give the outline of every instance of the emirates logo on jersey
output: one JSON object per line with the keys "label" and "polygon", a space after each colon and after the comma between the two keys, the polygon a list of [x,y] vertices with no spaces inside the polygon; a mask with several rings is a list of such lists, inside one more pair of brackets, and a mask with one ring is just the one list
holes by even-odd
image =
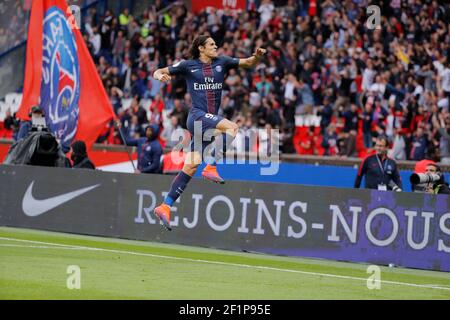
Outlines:
{"label": "emirates logo on jersey", "polygon": [[222,83],[218,83],[214,82],[214,77],[205,77],[205,83],[194,83],[194,90],[221,90],[222,88]]}

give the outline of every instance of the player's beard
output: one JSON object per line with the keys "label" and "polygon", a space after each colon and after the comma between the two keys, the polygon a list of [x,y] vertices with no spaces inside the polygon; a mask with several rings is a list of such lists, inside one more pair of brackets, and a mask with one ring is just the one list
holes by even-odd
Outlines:
{"label": "player's beard", "polygon": [[209,55],[208,53],[208,58],[213,59],[218,57],[218,53],[217,50],[216,51],[212,51]]}

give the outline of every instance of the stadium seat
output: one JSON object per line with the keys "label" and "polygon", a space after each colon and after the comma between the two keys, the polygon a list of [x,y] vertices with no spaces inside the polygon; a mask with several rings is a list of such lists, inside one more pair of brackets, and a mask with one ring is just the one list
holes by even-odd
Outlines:
{"label": "stadium seat", "polygon": [[3,121],[4,120],[6,115],[6,111],[9,109],[9,105],[5,102],[0,101],[0,121]]}
{"label": "stadium seat", "polygon": [[23,94],[13,92],[11,93],[6,94],[5,99],[5,103],[9,106],[11,113],[17,112],[20,106],[22,99]]}
{"label": "stadium seat", "polygon": [[5,101],[7,104],[11,104],[15,101],[16,93],[7,93],[5,97]]}
{"label": "stadium seat", "polygon": [[168,153],[163,156],[162,161],[162,168],[163,174],[176,174],[182,170],[186,154],[182,151],[172,151]]}

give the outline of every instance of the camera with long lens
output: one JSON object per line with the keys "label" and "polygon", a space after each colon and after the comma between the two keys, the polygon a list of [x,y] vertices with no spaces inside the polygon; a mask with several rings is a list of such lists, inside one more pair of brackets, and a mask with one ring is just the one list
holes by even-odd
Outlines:
{"label": "camera with long lens", "polygon": [[47,125],[45,122],[45,118],[43,117],[32,117],[31,120],[31,131],[48,131],[47,126]]}
{"label": "camera with long lens", "polygon": [[410,182],[413,184],[422,184],[433,183],[438,181],[442,178],[441,177],[439,174],[433,173],[413,173],[410,177]]}
{"label": "camera with long lens", "polygon": [[31,121],[31,131],[48,131],[45,118],[45,113],[43,109],[39,106],[33,106],[30,113]]}
{"label": "camera with long lens", "polygon": [[33,115],[31,119],[31,125],[32,123],[31,130],[32,131],[48,131],[47,125],[46,124],[45,117],[41,116],[35,116]]}
{"label": "camera with long lens", "polygon": [[390,180],[388,184],[388,185],[393,191],[398,192],[402,192],[402,190],[394,181]]}

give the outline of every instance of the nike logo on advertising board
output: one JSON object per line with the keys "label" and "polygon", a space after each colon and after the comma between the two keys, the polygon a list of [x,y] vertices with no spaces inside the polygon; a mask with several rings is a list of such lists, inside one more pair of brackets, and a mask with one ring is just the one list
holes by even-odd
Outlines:
{"label": "nike logo on advertising board", "polygon": [[32,217],[36,217],[61,205],[91,190],[99,186],[99,184],[84,188],[60,195],[53,197],[41,200],[35,199],[32,194],[32,189],[35,181],[32,181],[27,190],[23,198],[22,205],[23,212],[28,216]]}

